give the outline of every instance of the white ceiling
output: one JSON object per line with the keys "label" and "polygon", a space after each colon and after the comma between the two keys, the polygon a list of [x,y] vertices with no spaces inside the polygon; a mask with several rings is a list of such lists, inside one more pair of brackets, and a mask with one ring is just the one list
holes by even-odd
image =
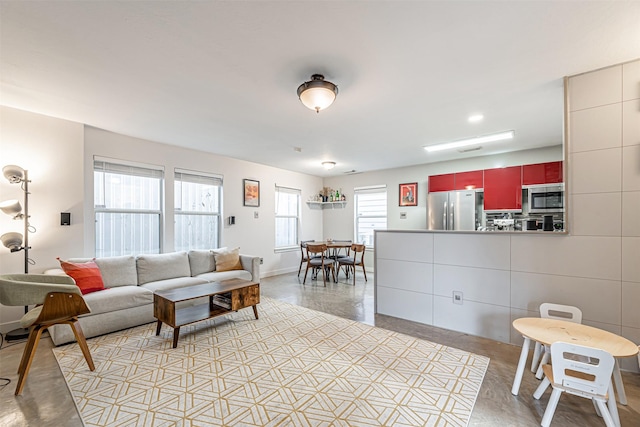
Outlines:
{"label": "white ceiling", "polygon": [[[320,176],[337,175],[353,170],[359,172],[559,144],[562,139],[562,77],[640,58],[640,2],[532,1],[169,1],[99,1],[39,2],[1,1],[0,6],[0,104],[61,118],[132,136],[182,146]],[[315,72],[339,86],[339,96],[330,108],[317,114],[298,101],[295,89]],[[496,144],[465,154],[454,151],[426,154],[422,146],[512,129],[517,137],[508,146]],[[470,125],[466,118],[473,113],[484,113],[484,122]],[[326,173],[319,164],[326,159],[338,163],[335,169]]]}

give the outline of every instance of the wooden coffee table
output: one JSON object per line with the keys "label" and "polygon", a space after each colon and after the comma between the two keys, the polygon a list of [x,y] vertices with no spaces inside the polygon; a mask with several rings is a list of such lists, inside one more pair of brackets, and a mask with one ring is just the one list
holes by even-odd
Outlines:
{"label": "wooden coffee table", "polygon": [[[253,307],[255,318],[258,319],[257,305],[260,301],[259,283],[249,281],[241,279],[231,279],[223,281],[196,285],[170,290],[154,292],[154,315],[157,319],[156,337],[160,332],[162,324],[165,323],[173,328],[173,348],[176,348],[179,334],[180,327],[186,325],[219,316],[251,306]],[[197,299],[209,296],[207,303],[176,308],[176,303]],[[218,301],[223,298],[227,303]]]}

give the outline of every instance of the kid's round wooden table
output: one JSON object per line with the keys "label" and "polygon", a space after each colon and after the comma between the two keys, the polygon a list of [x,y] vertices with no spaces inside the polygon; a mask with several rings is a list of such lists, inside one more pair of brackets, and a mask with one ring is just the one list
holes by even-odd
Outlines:
{"label": "kid's round wooden table", "polygon": [[[627,401],[617,359],[618,358],[634,356],[638,354],[638,346],[629,340],[616,334],[583,324],[554,319],[540,318],[518,318],[513,323],[513,327],[522,334],[524,341],[512,388],[512,395],[518,395],[519,390],[523,375],[531,341],[539,342],[545,345],[550,345],[556,342],[567,342],[589,347],[601,349],[608,352],[616,358],[616,362],[613,374],[620,402],[626,406]],[[614,394],[610,392],[609,401],[609,407],[615,420],[618,416]]]}

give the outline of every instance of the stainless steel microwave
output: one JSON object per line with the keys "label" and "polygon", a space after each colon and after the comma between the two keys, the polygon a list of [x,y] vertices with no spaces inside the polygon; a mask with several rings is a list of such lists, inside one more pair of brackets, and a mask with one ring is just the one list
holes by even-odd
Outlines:
{"label": "stainless steel microwave", "polygon": [[536,187],[530,187],[528,190],[528,201],[529,213],[545,213],[564,212],[564,184],[556,185]]}

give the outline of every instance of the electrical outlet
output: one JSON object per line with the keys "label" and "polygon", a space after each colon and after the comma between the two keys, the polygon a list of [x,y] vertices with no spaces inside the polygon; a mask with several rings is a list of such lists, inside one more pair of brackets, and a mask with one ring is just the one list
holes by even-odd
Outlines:
{"label": "electrical outlet", "polygon": [[254,211],[254,219],[258,219],[259,217],[259,213],[258,211]]}
{"label": "electrical outlet", "polygon": [[263,258],[260,258],[260,265],[263,265]]}
{"label": "electrical outlet", "polygon": [[463,292],[459,291],[453,291],[453,303],[455,304],[462,305],[463,303]]}

